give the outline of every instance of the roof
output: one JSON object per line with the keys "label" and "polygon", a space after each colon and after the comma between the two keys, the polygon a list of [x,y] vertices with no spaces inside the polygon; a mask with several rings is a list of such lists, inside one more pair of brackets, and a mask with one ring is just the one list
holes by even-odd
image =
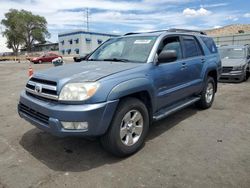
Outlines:
{"label": "roof", "polygon": [[53,43],[49,41],[46,41],[46,43],[38,43],[33,45],[37,47],[40,46],[45,46],[58,45],[58,43]]}
{"label": "roof", "polygon": [[78,31],[74,31],[61,33],[58,34],[58,37],[62,37],[74,35],[83,34],[96,35],[105,36],[112,37],[116,37],[120,35],[118,35],[105,33],[93,32],[89,32],[82,30],[76,30]]}

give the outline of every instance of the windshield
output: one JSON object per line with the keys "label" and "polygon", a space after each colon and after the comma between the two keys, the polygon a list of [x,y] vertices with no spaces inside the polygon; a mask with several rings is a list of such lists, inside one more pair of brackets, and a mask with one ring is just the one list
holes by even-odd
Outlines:
{"label": "windshield", "polygon": [[97,49],[88,59],[88,60],[97,61],[115,61],[130,62],[145,63],[147,60],[153,46],[157,37],[153,36],[131,36],[133,37],[113,38],[109,40]]}
{"label": "windshield", "polygon": [[220,48],[219,50],[221,58],[224,59],[222,58],[233,59],[241,59],[245,58],[246,54],[245,53],[245,49],[243,48]]}

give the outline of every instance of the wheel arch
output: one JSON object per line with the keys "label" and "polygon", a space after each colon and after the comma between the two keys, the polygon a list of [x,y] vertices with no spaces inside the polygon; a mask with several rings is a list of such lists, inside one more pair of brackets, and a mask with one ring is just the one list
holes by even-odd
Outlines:
{"label": "wheel arch", "polygon": [[207,77],[212,77],[214,79],[215,83],[215,92],[217,92],[218,82],[218,75],[217,70],[213,69],[211,71],[210,69],[207,73]]}
{"label": "wheel arch", "polygon": [[136,98],[143,102],[146,106],[148,110],[150,118],[153,116],[153,111],[155,107],[154,97],[154,93],[153,86],[151,85],[149,80],[144,78],[138,78],[140,79],[135,79],[120,83],[112,89],[108,96],[108,100],[117,100],[117,99],[121,100],[125,98],[131,97]]}

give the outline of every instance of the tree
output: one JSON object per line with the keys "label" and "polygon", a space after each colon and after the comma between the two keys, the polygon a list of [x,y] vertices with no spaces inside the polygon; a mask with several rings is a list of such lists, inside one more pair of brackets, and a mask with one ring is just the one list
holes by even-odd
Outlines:
{"label": "tree", "polygon": [[33,15],[31,12],[23,10],[21,10],[20,13],[21,13],[21,17],[23,28],[24,34],[23,32],[25,44],[26,48],[27,46],[27,51],[31,51],[32,46],[34,43],[35,42],[44,42],[46,37],[50,37],[50,35],[47,29],[47,22],[45,18],[41,16],[37,15]]}
{"label": "tree", "polygon": [[7,47],[12,49],[14,53],[18,52],[19,47],[24,46],[26,47],[28,52],[30,52],[32,48],[32,45],[36,42],[44,42],[46,37],[50,37],[50,35],[47,29],[47,22],[45,18],[41,16],[37,15],[33,15],[31,12],[24,10],[19,11],[19,10],[14,9],[10,9],[8,13],[5,14],[5,18],[1,22],[5,27],[6,28],[3,34],[7,39]]}
{"label": "tree", "polygon": [[16,56],[17,55],[19,47],[23,44],[24,44],[24,42],[22,34],[23,33],[22,28],[19,21],[19,12],[16,10],[12,10],[4,15],[6,19],[3,19],[1,22],[6,28],[4,32],[1,34],[6,37],[7,41],[7,47],[13,50]]}

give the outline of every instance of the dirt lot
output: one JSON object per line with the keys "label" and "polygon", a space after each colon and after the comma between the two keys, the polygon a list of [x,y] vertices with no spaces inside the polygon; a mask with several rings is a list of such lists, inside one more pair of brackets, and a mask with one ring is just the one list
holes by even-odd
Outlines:
{"label": "dirt lot", "polygon": [[[56,138],[35,128],[19,117],[16,110],[20,91],[24,88],[25,83],[28,79],[27,75],[28,63],[0,63],[0,102],[1,106],[0,111],[0,187],[82,187],[179,187],[219,187],[250,187],[250,81],[240,84],[220,84],[214,105],[210,110],[200,111],[193,107],[183,110],[162,121],[156,123],[151,128],[145,146],[136,154],[126,159],[116,159],[102,149],[97,141],[89,141],[79,138]],[[52,65],[47,64],[33,66],[35,70],[44,69]]]}

